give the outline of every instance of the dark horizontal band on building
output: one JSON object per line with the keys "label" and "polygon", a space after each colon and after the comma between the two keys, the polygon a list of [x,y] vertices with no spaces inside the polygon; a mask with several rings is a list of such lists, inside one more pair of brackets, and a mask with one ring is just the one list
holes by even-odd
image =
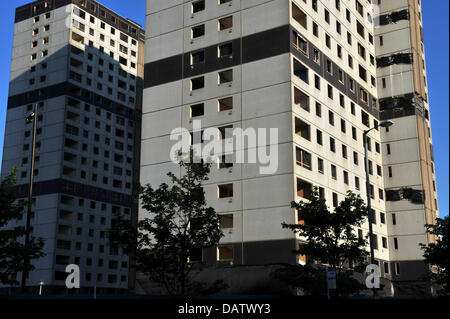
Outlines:
{"label": "dark horizontal band on building", "polygon": [[385,98],[379,100],[380,110],[380,120],[386,120],[408,116],[417,115],[429,120],[429,111],[425,107],[424,102],[421,97],[417,94],[413,93],[407,94],[393,97]]}
{"label": "dark horizontal band on building", "polygon": [[[98,201],[131,208],[135,207],[137,203],[130,194],[129,195],[100,188],[84,184],[69,181],[62,179],[51,180],[33,183],[33,196],[41,196],[55,194],[62,194],[85,198],[86,199]],[[29,188],[29,184],[15,185],[16,194],[17,198],[25,198],[28,196]]]}
{"label": "dark horizontal band on building", "polygon": [[[152,62],[145,64],[144,83],[144,89],[168,83],[235,66],[276,56],[282,54],[290,52],[302,61],[332,84],[340,91],[377,118],[379,117],[375,99],[372,95],[369,94],[369,105],[364,104],[359,97],[359,88],[362,87],[355,79],[355,94],[350,90],[347,79],[352,79],[349,75],[344,73],[346,80],[344,84],[339,81],[337,71],[332,75],[325,72],[325,68],[323,63],[320,65],[314,62],[311,54],[307,57],[291,46],[292,38],[292,31],[298,32],[289,25],[279,27],[244,37],[210,46],[204,48]],[[232,54],[224,57],[218,57],[217,52],[217,47],[228,44],[232,44]],[[192,65],[190,57],[192,53],[204,51],[204,62]],[[325,54],[316,48],[320,54],[323,59],[328,58]],[[337,65],[333,63],[335,71],[337,69]],[[309,42],[310,48],[315,47]]]}
{"label": "dark horizontal band on building", "polygon": [[61,83],[37,89],[13,96],[8,97],[8,104],[7,108],[10,109],[22,106],[39,102],[48,99],[64,96],[69,96],[105,110],[112,113],[122,116],[130,120],[137,122],[141,122],[141,114],[137,111],[91,91],[78,86],[70,82],[66,81]]}
{"label": "dark horizontal band on building", "polygon": [[[125,34],[136,40],[144,42],[145,40],[145,31],[135,23],[124,18],[95,1],[89,0],[39,0],[17,8],[15,14],[15,23],[17,23],[33,17],[65,6],[70,4],[74,4],[78,6],[83,10],[108,24],[109,25],[113,26]],[[79,4],[83,2],[87,4],[84,7]],[[96,10],[91,10],[91,3],[95,9]],[[44,4],[48,2],[52,3],[48,6]],[[111,20],[113,16],[115,18],[115,22]],[[101,10],[105,15],[100,14]],[[135,33],[130,30],[136,30]],[[126,29],[123,25],[127,26]]]}
{"label": "dark horizontal band on building", "polygon": [[[155,86],[214,71],[275,56],[289,52],[289,25],[279,27],[234,40],[225,42],[204,48],[170,57],[153,62],[145,64],[144,81],[144,89]],[[233,49],[232,55],[220,58],[217,57],[217,46],[222,44],[232,43]],[[205,50],[205,62],[197,64],[191,67],[190,58],[191,53]]]}

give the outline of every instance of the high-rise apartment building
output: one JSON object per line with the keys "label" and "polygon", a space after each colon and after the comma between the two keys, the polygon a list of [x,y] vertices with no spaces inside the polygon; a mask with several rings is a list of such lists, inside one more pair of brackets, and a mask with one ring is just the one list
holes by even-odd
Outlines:
{"label": "high-rise apartment building", "polygon": [[[278,128],[278,169],[272,174],[261,174],[256,163],[213,164],[209,181],[204,185],[207,201],[220,213],[225,236],[217,248],[204,250],[202,260],[217,267],[233,266],[240,281],[248,280],[238,272],[246,266],[304,262],[304,256],[295,256],[292,251],[302,243],[293,233],[281,227],[281,222],[292,223],[299,222],[289,202],[306,199],[315,185],[331,208],[344,198],[348,189],[366,198],[363,132],[374,127],[368,135],[370,186],[376,260],[384,277],[392,282],[391,291],[400,295],[408,282],[417,280],[426,269],[418,243],[428,243],[424,224],[432,222],[437,214],[437,207],[426,84],[420,6],[416,0],[375,1],[359,0],[253,0],[209,0],[183,1],[147,0],[147,22],[141,154],[141,183],[156,186],[167,180],[165,174],[170,171],[180,174],[177,165],[170,161],[170,150],[174,143],[170,138],[172,129],[183,127],[193,131],[193,120],[201,120],[202,128],[217,127],[221,133],[227,128]],[[377,126],[384,119],[391,119],[395,124],[388,129]],[[360,229],[354,229],[360,236],[368,235],[368,222]],[[219,139],[230,138],[220,133]]]}
{"label": "high-rise apartment building", "polygon": [[[138,181],[139,171],[144,39],[144,31],[138,24],[117,14],[95,1],[87,0],[38,0],[16,9],[9,95],[2,167],[2,176],[6,175],[14,166],[18,166],[18,197],[26,199],[28,195],[33,125],[26,122],[26,117],[37,107],[37,132],[34,177],[34,187],[31,219],[32,235],[45,239],[44,256],[34,262],[36,269],[29,274],[27,286],[36,288],[43,279],[45,293],[66,293],[66,266],[70,264],[80,265],[81,293],[92,293],[95,286],[98,293],[125,291],[134,280],[129,278],[129,259],[121,251],[109,248],[106,234],[114,214],[119,212],[131,218],[137,216],[137,204],[133,197],[133,183]],[[25,217],[17,224],[24,225]],[[21,273],[16,279],[21,280]]]}

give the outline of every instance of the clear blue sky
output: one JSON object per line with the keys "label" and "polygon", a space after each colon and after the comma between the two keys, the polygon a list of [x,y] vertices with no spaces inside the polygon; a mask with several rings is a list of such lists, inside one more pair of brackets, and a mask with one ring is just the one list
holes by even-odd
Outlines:
{"label": "clear blue sky", "polygon": [[[427,70],[431,112],[432,129],[440,212],[441,216],[448,215],[449,207],[449,72],[449,1],[429,1],[422,1],[423,11],[425,47],[427,58]],[[2,46],[3,50],[0,51],[0,99],[1,103],[0,118],[0,158],[3,150],[3,139],[8,90],[14,19],[14,8],[31,1],[25,0],[7,0],[0,2],[0,24],[3,36]],[[129,18],[144,26],[145,22],[145,0],[100,0],[101,3],[121,15]]]}

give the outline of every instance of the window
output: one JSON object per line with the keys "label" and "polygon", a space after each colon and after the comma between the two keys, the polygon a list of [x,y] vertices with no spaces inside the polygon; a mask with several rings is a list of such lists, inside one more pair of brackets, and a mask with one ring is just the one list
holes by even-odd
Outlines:
{"label": "window", "polygon": [[314,77],[314,84],[316,89],[320,90],[320,78],[319,76],[315,74]]}
{"label": "window", "polygon": [[395,225],[396,225],[396,215],[394,212],[392,215],[392,224]]}
{"label": "window", "polygon": [[309,112],[309,96],[304,93],[295,87],[294,88],[294,104],[298,105],[305,110]]}
{"label": "window", "polygon": [[333,73],[332,70],[332,63],[328,58],[326,61],[326,71],[331,74]]}
{"label": "window", "polygon": [[328,98],[333,99],[333,89],[331,85],[328,85],[328,91],[327,89],[328,93],[327,91],[328,95]]}
{"label": "window", "polygon": [[222,57],[229,56],[232,54],[232,43],[229,43],[225,44],[218,46],[218,57]]}
{"label": "window", "polygon": [[323,159],[319,158],[318,159],[318,172],[322,174],[324,174],[324,163]]}
{"label": "window", "polygon": [[382,176],[382,169],[380,165],[376,165],[377,170],[377,174],[378,176]]}
{"label": "window", "polygon": [[361,111],[361,120],[363,124],[367,127],[371,126],[370,125],[369,121],[369,117],[368,113],[367,113],[362,110]]}
{"label": "window", "polygon": [[321,104],[317,102],[316,103],[315,107],[316,111],[316,116],[321,117],[322,114],[321,109]]}
{"label": "window", "polygon": [[232,28],[233,26],[233,17],[231,16],[227,16],[229,17],[222,18],[218,20],[218,31],[220,31]]}
{"label": "window", "polygon": [[336,21],[336,32],[339,34],[341,34],[341,23],[338,21]]}
{"label": "window", "polygon": [[292,16],[294,20],[300,24],[303,28],[307,29],[307,16],[298,6],[293,3],[292,4]]}
{"label": "window", "polygon": [[390,165],[388,168],[388,175],[391,179],[393,177],[392,168]]}
{"label": "window", "polygon": [[217,247],[217,260],[220,261],[224,261],[233,260],[234,256],[234,252],[233,247],[232,245],[222,245]]}
{"label": "window", "polygon": [[324,9],[324,18],[325,20],[329,25],[330,21],[330,14],[328,10],[326,9]]}
{"label": "window", "polygon": [[198,51],[200,52],[191,53],[191,65],[192,65],[204,62],[205,56],[205,52],[203,51]]}
{"label": "window", "polygon": [[398,239],[396,238],[394,238],[394,249],[398,249]]}
{"label": "window", "polygon": [[342,157],[346,159],[347,159],[347,146],[343,144],[342,145]]}
{"label": "window", "polygon": [[[386,237],[382,237],[382,246],[383,248],[387,248],[387,239]],[[387,264],[388,263],[384,263],[385,267]],[[385,268],[386,270],[386,267]]]}
{"label": "window", "polygon": [[233,197],[233,184],[225,184],[221,185],[218,185],[218,198],[226,198]]}
{"label": "window", "polygon": [[383,224],[385,224],[385,214],[381,212],[380,213],[380,222]]}
{"label": "window", "polygon": [[318,26],[314,21],[313,24],[313,35],[317,37],[319,37],[319,31]]}
{"label": "window", "polygon": [[354,151],[353,154],[353,160],[355,165],[358,165],[358,153]]}
{"label": "window", "polygon": [[233,81],[233,70],[232,69],[228,70],[222,71],[218,73],[218,83],[221,84],[228,83]]}
{"label": "window", "polygon": [[331,173],[332,179],[337,180],[337,169],[335,165],[331,164]]}
{"label": "window", "polygon": [[334,113],[331,111],[329,111],[329,124],[333,126],[334,126]]}
{"label": "window", "polygon": [[316,136],[317,144],[322,145],[323,145],[323,136],[322,131],[321,131],[317,129],[316,132]]}
{"label": "window", "polygon": [[338,196],[337,194],[333,192],[332,195],[333,207],[337,207],[338,205]]}
{"label": "window", "polygon": [[233,108],[233,99],[232,97],[228,97],[228,98],[219,99],[218,102],[218,111],[221,112],[234,109]]}
{"label": "window", "polygon": [[360,189],[360,182],[359,177],[356,177],[355,175],[355,189],[358,190]]}
{"label": "window", "polygon": [[295,47],[305,55],[308,55],[308,42],[295,32],[294,33],[294,43]]}
{"label": "window", "polygon": [[[366,82],[367,82],[367,72],[365,68],[363,68],[360,64],[359,66],[359,77]],[[368,103],[366,102],[365,102],[366,104]]]}
{"label": "window", "polygon": [[196,117],[204,115],[204,104],[202,103],[200,104],[193,105],[190,107],[191,117]]}
{"label": "window", "polygon": [[365,38],[365,30],[363,25],[358,21],[357,22],[357,33],[363,38]]}
{"label": "window", "polygon": [[225,154],[227,155],[222,155],[218,166],[220,168],[218,169],[227,168],[233,167],[233,155],[231,154]]}
{"label": "window", "polygon": [[349,175],[347,171],[343,171],[343,174],[344,184],[348,186],[349,184]]}
{"label": "window", "polygon": [[300,136],[308,140],[309,142],[310,138],[310,125],[309,125],[298,118],[295,118],[295,133]]}
{"label": "window", "polygon": [[376,212],[372,209],[371,208],[369,216],[369,220],[370,220],[372,224],[376,224]]}
{"label": "window", "polygon": [[199,89],[204,88],[204,77],[200,77],[192,79],[191,80],[191,91]]}
{"label": "window", "polygon": [[192,12],[192,13],[196,13],[205,10],[205,0],[200,0],[192,3],[192,8],[191,6]]}
{"label": "window", "polygon": [[306,67],[296,59],[294,57],[293,62],[293,71],[294,75],[295,75],[304,82],[306,83],[310,82],[308,80],[308,68]]}
{"label": "window", "polygon": [[311,154],[298,147],[296,147],[296,161],[297,165],[301,166],[309,170],[312,170]]}
{"label": "window", "polygon": [[327,33],[325,36],[325,43],[327,47],[331,49],[331,39],[329,35]]}
{"label": "window", "polygon": [[196,26],[191,28],[191,38],[194,39],[205,35],[205,26],[203,23],[202,25]]}
{"label": "window", "polygon": [[313,58],[315,63],[320,65],[320,54],[318,50],[314,48],[313,51]]}
{"label": "window", "polygon": [[299,178],[297,178],[297,196],[308,199],[311,197],[313,188],[311,183],[310,183]]}
{"label": "window", "polygon": [[220,215],[219,216],[219,226],[221,229],[228,228],[233,228],[233,214],[222,214]]}

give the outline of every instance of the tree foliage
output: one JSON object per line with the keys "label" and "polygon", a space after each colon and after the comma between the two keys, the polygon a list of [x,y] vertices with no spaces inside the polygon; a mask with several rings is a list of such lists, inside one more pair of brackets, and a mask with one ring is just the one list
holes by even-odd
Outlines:
{"label": "tree foliage", "polygon": [[[25,257],[28,257],[28,261],[45,256],[42,250],[44,243],[43,239],[30,237],[29,245],[27,248],[22,242],[26,232],[25,226],[11,226],[10,223],[21,219],[24,211],[24,204],[17,204],[16,201],[15,191],[13,187],[16,183],[16,176],[17,168],[15,167],[4,179],[0,181],[0,283],[7,285],[16,285],[20,283],[15,279],[15,275],[23,270]],[[24,266],[28,272],[34,269],[34,266],[29,262]]]}
{"label": "tree foliage", "polygon": [[[115,218],[113,227],[110,232],[110,240],[112,244],[122,246],[126,252],[134,257],[137,269],[148,275],[150,280],[161,283],[171,296],[181,296],[189,294],[210,293],[212,289],[194,280],[196,274],[201,270],[202,266],[200,262],[189,261],[204,248],[213,247],[218,243],[223,234],[219,227],[219,217],[213,208],[206,205],[202,183],[208,180],[210,164],[199,164],[181,160],[179,164],[184,174],[179,178],[172,173],[167,174],[171,180],[171,186],[165,183],[161,184],[157,190],[148,185],[140,189],[140,196],[142,208],[148,212],[148,216],[138,221],[136,227],[122,217]],[[221,283],[216,282],[211,285],[219,289],[224,287]]]}
{"label": "tree foliage", "polygon": [[325,266],[337,271],[337,293],[343,295],[358,292],[364,288],[353,276],[354,271],[361,271],[368,255],[366,250],[367,238],[360,238],[355,231],[355,227],[360,227],[367,217],[367,209],[363,200],[352,192],[348,192],[346,197],[332,212],[328,209],[325,199],[320,197],[316,187],[308,201],[292,202],[291,206],[297,210],[299,224],[289,224],[283,223],[281,227],[289,229],[304,238],[303,242],[295,253],[306,256],[307,262],[306,266],[299,265],[289,270],[281,277],[293,279],[298,285],[313,294],[319,293],[326,284],[326,277]]}
{"label": "tree foliage", "polygon": [[436,267],[431,267],[432,271],[429,272],[429,277],[438,284],[442,286],[441,294],[448,295],[450,294],[449,289],[449,267],[450,269],[449,258],[450,254],[449,247],[449,216],[447,216],[443,219],[437,218],[435,224],[429,224],[425,225],[427,229],[427,233],[436,237],[436,242],[432,242],[427,245],[422,244],[420,245],[424,252],[424,257],[427,263]]}

